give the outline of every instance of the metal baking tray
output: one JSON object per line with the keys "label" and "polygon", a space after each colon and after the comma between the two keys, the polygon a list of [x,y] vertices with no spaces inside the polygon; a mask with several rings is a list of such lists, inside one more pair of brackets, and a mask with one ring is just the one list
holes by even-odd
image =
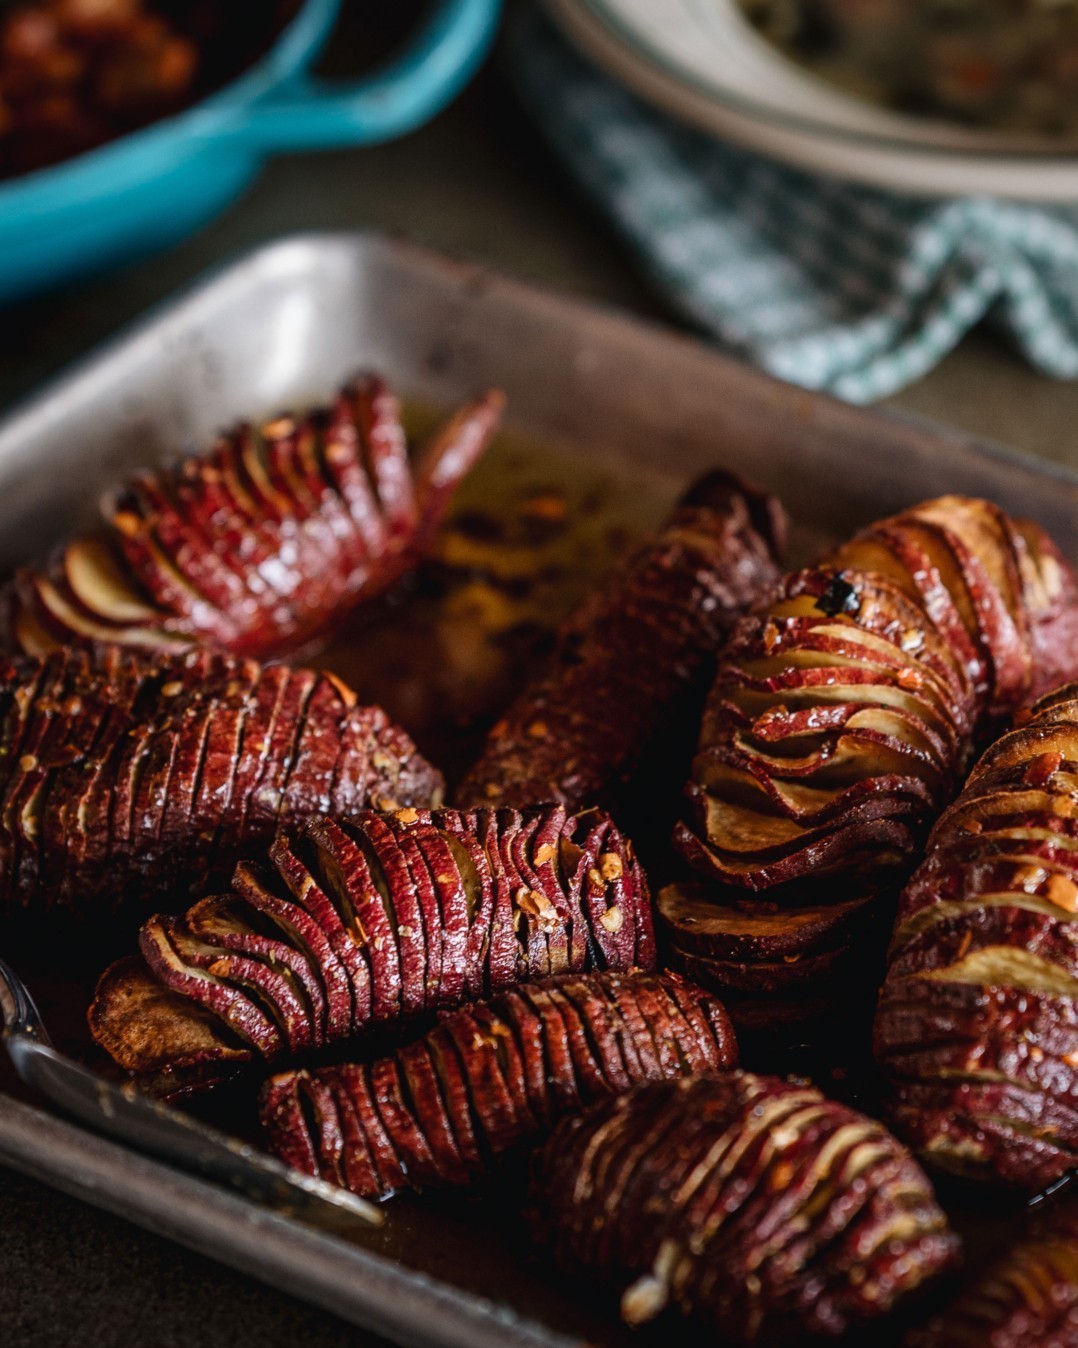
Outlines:
{"label": "metal baking tray", "polygon": [[[9,568],[94,514],[97,493],[125,471],[207,441],[223,424],[323,398],[361,365],[380,368],[420,407],[443,407],[490,383],[509,393],[511,428],[470,490],[495,497],[515,471],[532,481],[603,483],[603,535],[613,540],[656,521],[689,477],[720,463],[778,490],[793,514],[801,551],[921,498],[949,491],[983,494],[1046,525],[1069,554],[1078,560],[1078,475],[938,427],[851,407],[776,382],[687,339],[584,303],[534,289],[382,236],[304,235],[262,248],[199,284],[59,378],[0,422],[0,565]],[[383,1231],[303,1225],[108,1141],[37,1108],[0,1073],[0,1161],[406,1345],[581,1347],[629,1342],[600,1301],[590,1306],[531,1259],[514,1219],[490,1202],[395,1203]],[[604,553],[596,544],[568,580],[600,566]]]}

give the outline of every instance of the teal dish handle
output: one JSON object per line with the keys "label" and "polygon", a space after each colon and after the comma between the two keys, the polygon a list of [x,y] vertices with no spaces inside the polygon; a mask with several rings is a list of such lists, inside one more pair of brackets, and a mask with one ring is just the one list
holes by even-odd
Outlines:
{"label": "teal dish handle", "polygon": [[191,108],[63,163],[0,184],[0,305],[178,243],[227,207],[251,183],[265,158],[277,152],[330,149],[376,143],[410,132],[444,108],[460,92],[487,55],[497,29],[503,0],[438,0],[402,54],[369,75],[354,81],[326,82],[308,73],[333,30],[341,0],[303,0],[293,21],[266,56],[232,83]]}
{"label": "teal dish handle", "polygon": [[329,82],[304,74],[245,110],[233,130],[254,149],[266,153],[340,148],[369,144],[406,134],[430,119],[460,92],[487,55],[498,27],[502,0],[443,0],[399,57],[378,71],[357,81]]}

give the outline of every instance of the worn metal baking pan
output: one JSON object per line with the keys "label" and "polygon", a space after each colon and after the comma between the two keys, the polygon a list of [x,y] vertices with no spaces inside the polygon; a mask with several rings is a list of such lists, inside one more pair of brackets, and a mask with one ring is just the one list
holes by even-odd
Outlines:
{"label": "worn metal baking pan", "polygon": [[[92,515],[97,492],[122,471],[205,440],[239,414],[255,416],[325,396],[360,365],[379,366],[418,404],[445,405],[489,382],[509,393],[513,434],[497,449],[476,490],[497,492],[499,463],[523,462],[532,479],[605,481],[614,523],[634,529],[658,517],[690,475],[721,462],[779,490],[796,518],[802,548],[926,496],[950,490],[984,494],[1047,525],[1068,553],[1078,560],[1078,476],[942,429],[850,407],[775,382],[682,337],[374,235],[303,236],[266,247],[210,278],[85,361],[0,422],[0,564],[9,567]],[[54,1118],[18,1094],[0,1073],[0,1161],[408,1345],[616,1345],[628,1340],[600,1308],[584,1305],[528,1260],[520,1234],[495,1203],[395,1204],[383,1231],[304,1226]]]}

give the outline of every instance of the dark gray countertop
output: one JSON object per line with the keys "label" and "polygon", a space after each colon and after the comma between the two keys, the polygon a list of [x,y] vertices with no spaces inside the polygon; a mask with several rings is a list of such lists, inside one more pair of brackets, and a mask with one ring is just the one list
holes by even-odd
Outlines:
{"label": "dark gray countertop", "polygon": [[[595,214],[575,196],[516,107],[493,68],[453,110],[417,135],[390,147],[277,162],[242,203],[211,229],[167,256],[22,309],[0,332],[0,406],[8,403],[47,374],[222,258],[278,234],[313,228],[371,228],[403,232],[425,243],[533,279],[672,321],[661,300],[639,279]],[[302,1343],[308,1348],[375,1342],[325,1315],[21,1177],[0,1170],[0,1344],[14,1348],[202,1345],[213,1348]],[[956,424],[1078,467],[1078,386],[1058,384],[1033,374],[989,337],[976,335],[923,382],[894,400],[896,406]]]}
{"label": "dark gray countertop", "polygon": [[204,1258],[16,1174],[0,1168],[0,1342],[8,1348],[246,1348],[291,1344],[312,1348],[339,1348],[360,1343],[375,1348],[381,1341]]}

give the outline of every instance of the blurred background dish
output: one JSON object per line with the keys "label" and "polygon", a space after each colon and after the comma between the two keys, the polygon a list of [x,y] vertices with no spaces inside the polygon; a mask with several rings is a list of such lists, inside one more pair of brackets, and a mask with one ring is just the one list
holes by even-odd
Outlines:
{"label": "blurred background dish", "polygon": [[15,176],[62,161],[178,111],[231,80],[264,53],[298,9],[300,0],[269,0],[260,7],[240,7],[217,0],[14,0],[0,8],[0,177]]}
{"label": "blurred background dish", "polygon": [[437,113],[458,93],[485,56],[496,30],[502,0],[436,0],[409,44],[387,64],[354,81],[323,83],[309,73],[333,31],[342,0],[276,0],[255,7],[226,0],[0,0],[0,179],[0,304],[176,243],[212,218],[246,188],[265,158],[275,152],[327,149],[380,142],[411,131]]}
{"label": "blurred background dish", "polygon": [[1078,0],[737,0],[754,26],[783,52],[821,78],[853,94],[914,115],[936,115],[968,125],[1074,140],[1078,125]]}
{"label": "blurred background dish", "polygon": [[725,140],[774,157],[801,168],[906,193],[946,196],[983,194],[1037,201],[1078,201],[1078,136],[1033,134],[1028,131],[967,124],[934,116],[898,111],[828,83],[786,57],[753,26],[737,0],[546,0],[546,7],[574,41],[617,78],[668,112]]}

